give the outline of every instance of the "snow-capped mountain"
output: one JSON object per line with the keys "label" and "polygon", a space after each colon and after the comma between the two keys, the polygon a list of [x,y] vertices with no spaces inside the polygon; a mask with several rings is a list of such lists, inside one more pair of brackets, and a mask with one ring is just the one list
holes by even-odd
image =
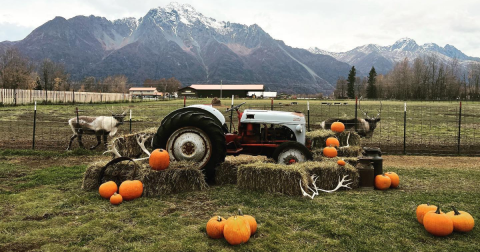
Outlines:
{"label": "snow-capped mountain", "polygon": [[374,44],[370,44],[358,47],[346,52],[330,52],[316,48],[310,48],[309,51],[313,53],[331,56],[338,60],[355,66],[359,70],[364,73],[368,73],[373,65],[378,73],[385,74],[392,69],[396,62],[402,61],[407,57],[411,62],[416,58],[434,54],[440,59],[446,62],[454,58],[458,59],[461,64],[465,66],[474,61],[480,61],[480,58],[469,57],[453,46],[448,44],[444,47],[441,47],[434,43],[427,43],[423,45],[418,45],[413,39],[407,38],[403,38],[388,46],[382,46]]}
{"label": "snow-capped mountain", "polygon": [[138,19],[128,18],[111,21],[101,17],[91,16],[79,16],[69,19],[58,17],[37,28],[23,40],[15,42],[0,42],[0,49],[13,46],[32,59],[39,62],[46,57],[56,61],[64,62],[73,79],[79,80],[87,76],[103,77],[116,74],[125,74],[131,81],[140,85],[147,78],[154,79],[175,77],[185,85],[193,83],[236,83],[264,83],[267,90],[295,93],[311,93],[322,92],[327,95],[332,92],[338,76],[347,76],[350,66],[327,55],[314,54],[304,49],[293,48],[273,38],[257,25],[246,25],[215,20],[196,11],[192,6],[173,3],[165,7],[153,8],[144,16]]}

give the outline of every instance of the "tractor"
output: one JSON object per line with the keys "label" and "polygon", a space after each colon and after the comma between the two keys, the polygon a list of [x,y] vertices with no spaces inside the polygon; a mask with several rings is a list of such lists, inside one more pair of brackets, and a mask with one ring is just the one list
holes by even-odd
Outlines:
{"label": "tractor", "polygon": [[167,150],[171,160],[186,160],[196,162],[205,173],[207,182],[214,183],[215,167],[225,160],[225,155],[238,155],[242,154],[253,155],[264,155],[274,159],[277,163],[286,164],[301,162],[312,159],[312,154],[310,150],[311,142],[305,138],[306,124],[304,114],[297,112],[291,112],[247,109],[242,112],[238,109],[246,102],[225,110],[232,114],[236,111],[238,118],[237,129],[228,129],[224,115],[218,110],[209,105],[194,105],[175,110],[169,114],[163,119],[159,128],[153,139],[152,145],[154,149],[161,148]]}

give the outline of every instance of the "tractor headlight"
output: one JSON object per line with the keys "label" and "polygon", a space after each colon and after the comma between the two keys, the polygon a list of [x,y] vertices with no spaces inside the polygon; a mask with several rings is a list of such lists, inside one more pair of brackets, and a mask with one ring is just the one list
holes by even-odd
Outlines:
{"label": "tractor headlight", "polygon": [[302,125],[297,125],[296,127],[296,131],[300,133],[302,133],[303,129]]}

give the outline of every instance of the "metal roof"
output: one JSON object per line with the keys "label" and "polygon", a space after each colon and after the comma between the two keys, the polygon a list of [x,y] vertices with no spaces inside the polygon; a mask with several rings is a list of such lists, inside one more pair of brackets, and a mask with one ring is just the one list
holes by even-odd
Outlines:
{"label": "metal roof", "polygon": [[259,90],[263,91],[264,90],[264,86],[263,84],[259,85],[249,84],[227,85],[210,85],[196,84],[192,84],[192,85],[188,87],[198,90],[247,90]]}
{"label": "metal roof", "polygon": [[154,87],[133,87],[128,90],[130,91],[154,91],[157,89]]}

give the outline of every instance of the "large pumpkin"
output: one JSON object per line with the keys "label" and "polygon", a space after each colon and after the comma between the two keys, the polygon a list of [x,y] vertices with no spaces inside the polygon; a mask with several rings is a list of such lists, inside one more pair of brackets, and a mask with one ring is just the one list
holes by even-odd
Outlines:
{"label": "large pumpkin", "polygon": [[244,217],[245,219],[248,223],[250,227],[251,235],[252,235],[256,232],[257,228],[257,223],[254,217],[250,215],[244,215],[242,211],[239,208],[239,215]]}
{"label": "large pumpkin", "polygon": [[109,181],[100,185],[99,189],[99,193],[101,196],[102,197],[108,199],[115,193],[116,193],[118,189],[117,184],[113,181]]}
{"label": "large pumpkin", "polygon": [[389,188],[390,188],[391,183],[391,179],[389,177],[382,174],[380,174],[375,177],[375,188],[379,189],[380,190],[385,190]]}
{"label": "large pumpkin", "polygon": [[152,169],[157,170],[163,170],[169,167],[170,159],[168,152],[166,150],[160,149],[155,149],[151,154],[149,158],[149,164]]}
{"label": "large pumpkin", "polygon": [[143,185],[141,181],[137,180],[127,180],[123,182],[122,183],[119,188],[119,194],[122,195],[123,199],[126,200],[132,200],[141,196],[143,192]]}
{"label": "large pumpkin", "polygon": [[440,211],[440,206],[439,208],[438,206],[436,211],[430,211],[426,213],[423,219],[423,223],[426,230],[433,235],[438,236],[446,236],[452,233],[453,231],[453,222],[451,218],[444,213]]}
{"label": "large pumpkin", "polygon": [[331,129],[333,131],[339,133],[343,132],[345,129],[345,125],[341,122],[334,122],[333,124],[332,122]]}
{"label": "large pumpkin", "polygon": [[329,147],[339,147],[340,145],[339,141],[338,139],[333,137],[328,137],[330,138],[327,138],[326,142],[326,146]]}
{"label": "large pumpkin", "polygon": [[224,226],[226,222],[227,221],[223,218],[219,216],[215,216],[217,217],[213,217],[207,222],[206,229],[207,234],[210,238],[217,239],[224,237]]}
{"label": "large pumpkin", "polygon": [[389,177],[391,180],[391,186],[389,187],[393,188],[397,188],[399,185],[400,180],[398,175],[394,172],[386,172],[385,175]]}
{"label": "large pumpkin", "polygon": [[240,244],[245,243],[249,240],[251,233],[250,226],[246,219],[242,216],[233,216],[228,218],[225,224],[224,229],[224,236],[228,243],[232,245],[236,245]]}
{"label": "large pumpkin", "polygon": [[454,207],[452,206],[453,211],[446,213],[446,215],[450,217],[453,221],[454,231],[463,232],[468,232],[472,230],[474,226],[474,220],[472,216],[468,213],[464,211],[459,211]]}
{"label": "large pumpkin", "polygon": [[123,202],[123,198],[120,194],[114,193],[110,198],[110,203],[114,205],[118,205]]}
{"label": "large pumpkin", "polygon": [[418,206],[417,206],[416,210],[416,214],[418,222],[423,225],[423,219],[426,213],[433,210],[434,211],[435,211],[437,207],[428,203],[426,204],[422,204]]}
{"label": "large pumpkin", "polygon": [[336,157],[338,153],[337,152],[336,148],[332,147],[325,147],[323,150],[324,157],[325,156],[331,158]]}

